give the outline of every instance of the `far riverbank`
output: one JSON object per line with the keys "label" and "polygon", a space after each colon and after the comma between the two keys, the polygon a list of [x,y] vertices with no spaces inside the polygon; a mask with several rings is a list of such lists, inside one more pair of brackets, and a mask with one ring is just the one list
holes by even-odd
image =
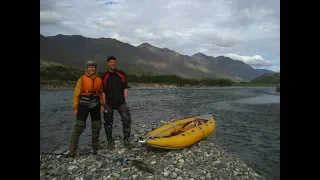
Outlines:
{"label": "far riverbank", "polygon": [[[129,83],[130,88],[153,88],[151,89],[158,88],[200,88],[219,87],[224,87],[222,86],[215,86],[195,85],[187,85],[189,84],[183,85],[172,84],[160,83],[145,83],[131,82],[133,83]],[[51,80],[40,80],[40,90],[57,90],[74,89],[76,85],[76,81],[71,81]],[[272,87],[277,85],[267,84],[268,85],[260,84],[232,84],[232,86],[236,87],[248,87],[248,86],[252,87],[256,86],[257,87],[265,87],[269,86]],[[231,86],[227,86],[230,87],[232,87]]]}

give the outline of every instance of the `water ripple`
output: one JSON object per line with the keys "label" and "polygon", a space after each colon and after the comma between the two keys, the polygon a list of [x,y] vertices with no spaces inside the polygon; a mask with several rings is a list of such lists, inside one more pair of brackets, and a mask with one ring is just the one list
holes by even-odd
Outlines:
{"label": "water ripple", "polygon": [[[228,150],[228,152],[239,157],[245,161],[255,169],[262,173],[269,179],[280,179],[280,98],[276,94],[274,88],[262,87],[248,87],[244,88],[236,87],[227,87],[223,88],[213,88],[191,89],[187,88],[175,89],[130,89],[128,104],[131,110],[133,124],[132,126],[133,130],[139,129],[138,124],[150,124],[165,120],[189,117],[207,113],[212,113],[216,119],[217,129],[215,133],[208,138],[216,142]],[[68,147],[75,120],[71,109],[73,92],[69,90],[61,90],[59,91],[40,91],[40,151],[45,152]],[[91,126],[89,117],[87,123],[86,129],[80,139],[79,145],[89,145],[91,140]],[[122,128],[119,114],[115,111],[115,122],[114,135],[122,135]],[[104,130],[102,130],[100,135],[104,136]]]}

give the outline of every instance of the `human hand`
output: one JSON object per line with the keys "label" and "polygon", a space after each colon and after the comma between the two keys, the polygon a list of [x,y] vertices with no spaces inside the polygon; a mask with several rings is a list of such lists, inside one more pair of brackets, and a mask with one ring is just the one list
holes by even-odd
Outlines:
{"label": "human hand", "polygon": [[125,99],[125,105],[128,107],[126,108],[130,108],[128,106],[128,101],[129,100]]}
{"label": "human hand", "polygon": [[77,116],[78,112],[78,110],[76,109],[74,110],[73,111],[75,116]]}
{"label": "human hand", "polygon": [[104,112],[104,105],[101,105],[100,110],[102,112]]}

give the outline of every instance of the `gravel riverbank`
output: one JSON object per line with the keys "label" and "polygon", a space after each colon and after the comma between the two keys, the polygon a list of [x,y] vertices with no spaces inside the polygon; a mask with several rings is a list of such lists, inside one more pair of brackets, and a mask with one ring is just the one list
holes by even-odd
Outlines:
{"label": "gravel riverbank", "polygon": [[[104,148],[98,151],[98,155],[92,155],[90,147],[79,147],[78,156],[74,158],[66,156],[68,150],[60,150],[47,154],[40,154],[40,176],[50,179],[56,179],[54,180],[65,179],[85,180],[87,179],[98,180],[111,179],[109,180],[122,179],[124,180],[129,179],[156,179],[160,180],[165,179],[192,179],[197,180],[212,179],[216,180],[227,179],[233,180],[242,179],[265,179],[239,159],[230,155],[223,149],[213,142],[204,140],[191,147],[180,150],[163,150],[155,149],[136,143],[140,137],[145,135],[150,131],[158,126],[154,125],[151,126],[141,125],[141,129],[137,131],[133,132],[133,138],[134,146],[130,151],[123,147],[122,139],[119,137],[115,137],[115,149],[110,151]],[[155,173],[151,174],[135,166],[123,164],[116,158],[133,159],[141,160],[155,170]],[[103,137],[101,143],[102,147],[106,147],[106,143]],[[168,122],[161,121],[159,126]]]}

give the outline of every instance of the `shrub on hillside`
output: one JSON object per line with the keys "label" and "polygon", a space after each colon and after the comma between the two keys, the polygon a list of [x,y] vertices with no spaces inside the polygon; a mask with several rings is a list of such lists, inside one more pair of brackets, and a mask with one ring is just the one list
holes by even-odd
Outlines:
{"label": "shrub on hillside", "polygon": [[[205,79],[201,80],[193,79],[188,79],[182,78],[176,75],[153,75],[145,74],[140,76],[132,74],[127,74],[127,82],[148,83],[153,83],[174,84],[180,86],[189,85],[193,86],[197,85],[214,86],[232,86],[233,82],[228,79]],[[40,61],[40,79],[46,80],[50,80],[73,81],[77,81],[82,74],[83,76],[84,70],[82,69],[76,68],[60,64],[50,62],[46,61]],[[98,74],[101,78],[104,72],[100,72]]]}

